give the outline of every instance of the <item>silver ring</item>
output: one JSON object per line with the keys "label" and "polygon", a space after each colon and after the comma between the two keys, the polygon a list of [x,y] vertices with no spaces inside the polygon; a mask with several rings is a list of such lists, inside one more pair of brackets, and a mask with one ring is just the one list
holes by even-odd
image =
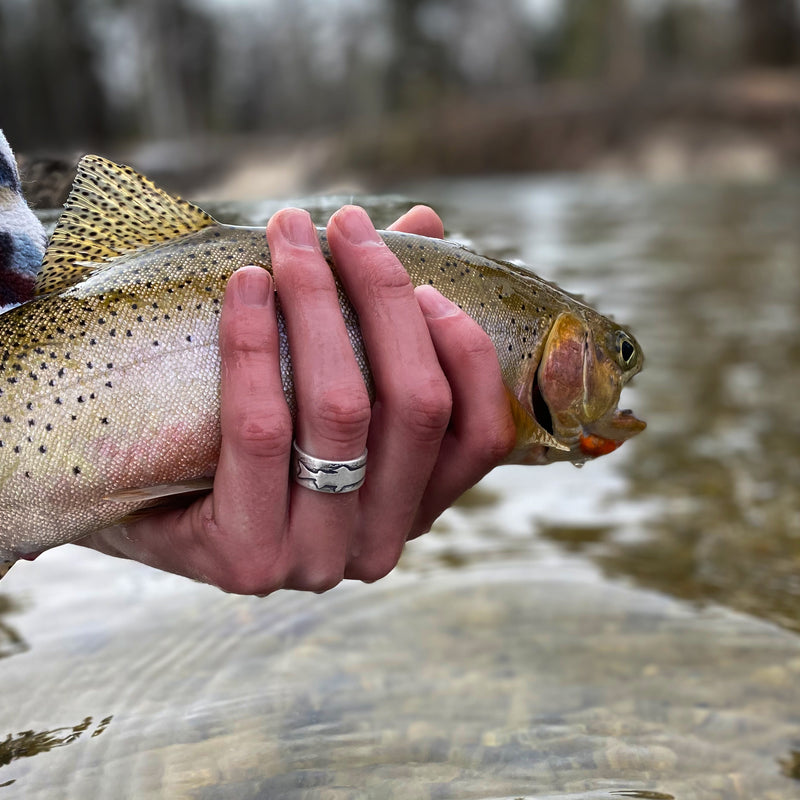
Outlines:
{"label": "silver ring", "polygon": [[367,449],[356,459],[345,461],[335,461],[316,458],[303,451],[294,440],[293,445],[292,474],[294,479],[298,484],[314,491],[326,493],[344,493],[357,490],[364,482],[366,473]]}

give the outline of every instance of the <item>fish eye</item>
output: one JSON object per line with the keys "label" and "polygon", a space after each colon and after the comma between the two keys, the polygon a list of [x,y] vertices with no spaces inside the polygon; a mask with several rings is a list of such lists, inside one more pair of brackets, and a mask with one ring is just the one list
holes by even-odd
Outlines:
{"label": "fish eye", "polygon": [[636,355],[636,348],[631,338],[623,331],[618,331],[616,335],[616,349],[622,364],[626,367],[631,367],[635,361]]}

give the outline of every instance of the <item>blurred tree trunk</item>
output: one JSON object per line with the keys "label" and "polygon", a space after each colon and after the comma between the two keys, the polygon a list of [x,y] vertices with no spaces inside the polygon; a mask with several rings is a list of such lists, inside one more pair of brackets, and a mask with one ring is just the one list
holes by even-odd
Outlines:
{"label": "blurred tree trunk", "polygon": [[633,17],[627,0],[566,0],[560,12],[560,39],[558,43],[560,54],[557,60],[556,76],[582,80],[590,79],[601,80],[615,86],[628,85],[636,82],[643,76],[644,62],[639,27]]}
{"label": "blurred tree trunk", "polygon": [[431,39],[422,23],[424,8],[430,5],[429,0],[387,0],[387,10],[388,30],[392,48],[392,53],[386,72],[386,84],[385,95],[387,108],[392,111],[429,106],[436,98],[440,98],[442,88],[446,84],[449,71],[446,53],[439,43]]}
{"label": "blurred tree trunk", "polygon": [[139,66],[142,81],[139,117],[139,126],[151,137],[177,137],[204,129],[210,116],[210,98],[214,64],[214,42],[210,21],[184,0],[139,0],[136,6],[138,34],[141,38],[144,58]]}
{"label": "blurred tree trunk", "polygon": [[746,62],[751,65],[769,67],[785,67],[797,64],[800,56],[800,26],[798,22],[798,12],[795,0],[738,0],[742,31],[744,54]]}
{"label": "blurred tree trunk", "polygon": [[[2,86],[2,123],[11,142],[19,150],[34,149],[56,142],[62,147],[87,146],[103,140],[108,131],[108,117],[102,88],[96,74],[96,54],[86,22],[86,10],[83,3],[54,0],[35,0],[25,11],[15,15],[13,6],[4,8],[0,18],[0,63]],[[29,13],[33,23],[30,27],[26,18]]]}

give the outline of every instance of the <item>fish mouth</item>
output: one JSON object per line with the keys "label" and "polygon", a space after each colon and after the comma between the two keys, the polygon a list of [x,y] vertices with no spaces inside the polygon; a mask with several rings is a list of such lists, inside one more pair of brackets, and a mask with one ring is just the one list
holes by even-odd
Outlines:
{"label": "fish mouth", "polygon": [[643,431],[646,427],[646,423],[636,417],[630,409],[621,410],[617,408],[591,425],[585,427],[579,439],[580,450],[587,458],[595,458],[612,452],[621,446],[625,441]]}

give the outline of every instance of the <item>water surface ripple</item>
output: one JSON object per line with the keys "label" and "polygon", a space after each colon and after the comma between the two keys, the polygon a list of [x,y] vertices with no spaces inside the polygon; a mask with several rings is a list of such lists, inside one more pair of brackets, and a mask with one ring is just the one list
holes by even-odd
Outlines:
{"label": "water surface ripple", "polygon": [[[397,573],[374,586],[344,585],[322,597],[283,592],[265,599],[226,596],[211,588],[69,546],[14,568],[0,587],[0,673],[6,700],[0,713],[0,798],[80,797],[325,800],[447,798],[638,798],[688,800],[800,798],[800,397],[800,186],[791,181],[760,184],[653,184],[605,179],[519,179],[470,180],[404,187],[404,196],[435,203],[453,235],[492,255],[519,258],[634,328],[647,354],[646,369],[622,400],[650,423],[646,433],[606,459],[577,470],[569,466],[498,469],[443,517],[430,535],[410,545]],[[229,222],[262,223],[278,204],[260,203],[210,209]],[[365,198],[384,225],[409,205],[405,198]],[[321,222],[343,198],[307,201]]]}

